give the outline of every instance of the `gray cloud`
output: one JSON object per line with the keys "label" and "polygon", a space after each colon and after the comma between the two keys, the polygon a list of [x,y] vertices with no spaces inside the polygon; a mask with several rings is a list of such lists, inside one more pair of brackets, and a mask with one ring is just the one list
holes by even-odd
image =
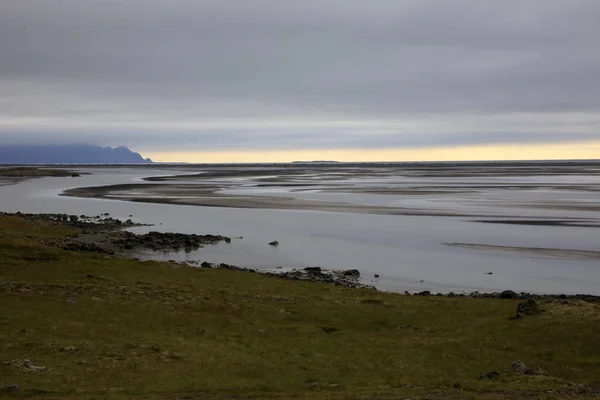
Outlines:
{"label": "gray cloud", "polygon": [[39,141],[87,142],[108,145],[125,144],[140,150],[175,150],[244,148],[261,149],[357,147],[431,146],[494,143],[528,143],[600,139],[600,52],[597,48],[600,35],[600,1],[359,1],[152,1],[4,0],[0,6],[0,142]]}

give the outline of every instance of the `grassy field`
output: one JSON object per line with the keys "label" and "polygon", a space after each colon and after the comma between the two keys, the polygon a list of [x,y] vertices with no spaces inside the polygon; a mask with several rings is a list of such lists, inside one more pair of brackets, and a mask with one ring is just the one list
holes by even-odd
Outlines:
{"label": "grassy field", "polygon": [[[51,244],[77,231],[59,225],[27,222],[19,217],[0,217],[0,386],[17,383],[19,390],[13,393],[0,392],[0,396],[69,399],[248,399],[421,399],[597,398],[600,381],[600,304],[577,301],[543,303],[543,315],[513,320],[518,301],[510,300],[411,296],[276,279],[237,271],[192,268],[155,262],[143,262],[58,250]],[[511,363],[518,360],[547,371],[548,375],[522,375],[511,371]],[[3,362],[26,359],[46,370],[33,371]],[[494,369],[501,375],[494,379],[478,379]]]}

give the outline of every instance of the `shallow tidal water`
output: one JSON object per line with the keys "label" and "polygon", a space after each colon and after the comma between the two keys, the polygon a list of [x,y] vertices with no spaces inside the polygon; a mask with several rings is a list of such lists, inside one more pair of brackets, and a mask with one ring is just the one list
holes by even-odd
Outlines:
{"label": "shallow tidal water", "polygon": [[[529,247],[600,251],[600,228],[563,226],[541,226],[480,223],[469,217],[382,215],[357,214],[336,212],[202,207],[59,196],[64,190],[78,187],[140,182],[143,177],[189,173],[173,169],[137,168],[85,168],[91,174],[76,178],[42,178],[0,187],[0,212],[59,213],[95,215],[106,213],[115,218],[126,219],[132,214],[133,221],[155,225],[132,229],[139,233],[151,230],[203,234],[209,233],[230,236],[233,241],[188,252],[145,253],[147,258],[220,262],[255,268],[319,266],[330,269],[359,269],[364,281],[384,290],[450,292],[511,290],[542,293],[586,293],[600,295],[600,259],[553,257],[532,252],[510,252],[499,250],[482,250],[448,246],[444,243],[462,243],[498,246]],[[262,188],[253,185],[251,179],[237,178],[243,185],[226,190],[232,195],[282,195],[326,201],[341,201],[359,204],[397,204],[456,210],[482,210],[493,219],[495,214],[504,218],[575,218],[592,221],[599,216],[592,206],[598,201],[595,191],[573,189],[551,190],[555,182],[581,186],[599,184],[596,175],[562,177],[512,177],[532,187],[423,196],[383,195],[364,193],[329,193],[314,189],[295,192],[276,187]],[[583,209],[553,209],[530,207],[533,202],[550,202],[554,204],[583,204]],[[486,179],[461,178],[443,181],[461,186],[489,183]],[[412,187],[426,184],[427,180],[414,177],[403,178]],[[367,185],[380,184],[389,186],[389,178],[376,179],[371,176]],[[366,185],[367,179],[355,179],[353,186]],[[281,242],[277,248],[267,245],[272,239]],[[502,182],[502,178],[494,178],[494,182]]]}

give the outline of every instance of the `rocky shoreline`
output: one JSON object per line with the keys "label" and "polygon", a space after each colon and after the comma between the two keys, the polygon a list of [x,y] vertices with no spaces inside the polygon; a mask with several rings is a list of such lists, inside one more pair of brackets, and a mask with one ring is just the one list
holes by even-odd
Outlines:
{"label": "rocky shoreline", "polygon": [[[93,216],[60,214],[44,214],[0,213],[0,216],[16,216],[40,224],[55,224],[82,230],[77,235],[69,236],[54,245],[59,248],[70,251],[99,253],[109,256],[136,258],[141,252],[176,251],[190,251],[222,242],[231,243],[231,238],[222,235],[169,233],[152,231],[145,234],[138,234],[123,230],[130,227],[151,226],[146,224],[134,223],[132,219],[122,220],[110,217],[108,213]],[[177,263],[185,266],[205,268],[219,268],[259,274],[267,276],[290,280],[326,283],[351,288],[371,289],[376,290],[374,286],[362,283],[360,273],[357,269],[343,270],[329,270],[317,266],[300,269],[262,270],[221,263],[213,263],[198,261]],[[600,296],[585,294],[538,294],[505,290],[501,292],[482,293],[477,291],[466,293],[436,293],[426,290],[418,292],[405,292],[406,295],[421,296],[458,297],[544,301],[552,301],[583,300],[589,302],[600,302]],[[276,240],[268,244],[274,246],[279,244]]]}

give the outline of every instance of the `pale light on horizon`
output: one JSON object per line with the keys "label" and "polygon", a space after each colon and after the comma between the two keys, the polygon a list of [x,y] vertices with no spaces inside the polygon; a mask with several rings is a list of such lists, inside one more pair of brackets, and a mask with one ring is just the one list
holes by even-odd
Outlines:
{"label": "pale light on horizon", "polygon": [[327,149],[230,151],[223,150],[188,152],[175,151],[159,152],[155,151],[143,152],[144,157],[149,157],[156,162],[224,163],[264,163],[321,160],[325,161],[356,162],[364,161],[368,162],[439,161],[475,161],[498,160],[549,160],[582,159],[600,159],[600,141],[587,141],[585,142],[551,143],[543,144],[514,144],[438,147],[379,149]]}

